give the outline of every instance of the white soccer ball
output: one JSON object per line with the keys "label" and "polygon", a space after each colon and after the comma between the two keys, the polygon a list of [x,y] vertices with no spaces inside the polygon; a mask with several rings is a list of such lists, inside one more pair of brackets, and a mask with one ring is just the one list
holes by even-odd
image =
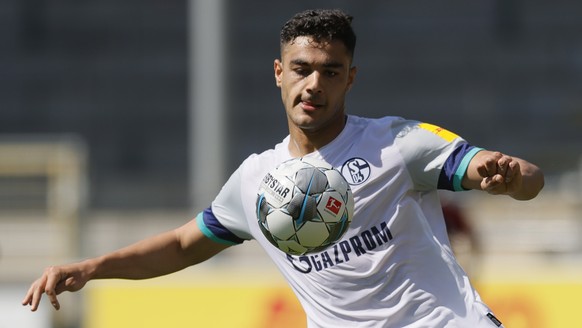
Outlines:
{"label": "white soccer ball", "polygon": [[268,240],[275,246],[286,253],[294,255],[301,255],[320,251],[333,244],[343,236],[352,220],[354,205],[353,195],[349,185],[343,177],[340,172],[324,161],[304,157],[289,160],[282,163],[274,170],[266,174],[261,182],[258,193],[256,205],[259,227]]}

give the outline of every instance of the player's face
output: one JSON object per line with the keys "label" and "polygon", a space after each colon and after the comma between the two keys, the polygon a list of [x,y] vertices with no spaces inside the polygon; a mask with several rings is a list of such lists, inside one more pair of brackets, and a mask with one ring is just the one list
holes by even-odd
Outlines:
{"label": "player's face", "polygon": [[356,71],[355,67],[351,67],[351,57],[343,43],[339,41],[317,43],[308,37],[298,37],[294,41],[283,46],[280,60],[275,60],[274,66],[276,82],[281,90],[282,99],[288,118],[290,130],[298,128],[305,133],[320,133],[339,134],[344,125],[345,119],[345,96],[353,83]]}

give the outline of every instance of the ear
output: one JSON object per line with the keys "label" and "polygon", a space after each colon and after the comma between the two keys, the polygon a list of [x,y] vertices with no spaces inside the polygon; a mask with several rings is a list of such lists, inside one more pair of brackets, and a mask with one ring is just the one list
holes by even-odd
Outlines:
{"label": "ear", "polygon": [[281,80],[283,69],[283,64],[280,59],[275,59],[274,64],[274,72],[275,76],[276,84],[278,87],[281,87]]}
{"label": "ear", "polygon": [[348,75],[347,91],[349,91],[355,81],[355,77],[357,72],[357,67],[354,66],[350,68]]}

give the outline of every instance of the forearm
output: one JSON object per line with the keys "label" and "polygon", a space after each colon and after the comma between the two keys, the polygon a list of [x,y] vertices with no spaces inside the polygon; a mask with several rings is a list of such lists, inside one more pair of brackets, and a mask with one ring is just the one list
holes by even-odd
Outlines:
{"label": "forearm", "polygon": [[146,239],[129,246],[96,258],[85,261],[86,270],[91,279],[105,279],[109,278],[132,279],[144,279],[156,277],[168,274],[182,269],[191,264],[184,255],[174,231],[170,231],[165,233]]}
{"label": "forearm", "polygon": [[90,279],[105,279],[109,278],[132,279],[144,279],[156,277],[172,273],[207,260],[229,246],[219,244],[206,237],[199,229],[195,220],[191,221],[176,229],[141,241],[111,253],[86,261],[86,270],[90,275]]}

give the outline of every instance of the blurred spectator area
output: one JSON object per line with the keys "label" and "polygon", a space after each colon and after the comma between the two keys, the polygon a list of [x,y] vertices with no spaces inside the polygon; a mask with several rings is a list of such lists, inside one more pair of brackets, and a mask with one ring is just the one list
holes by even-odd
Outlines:
{"label": "blurred spectator area", "polygon": [[[286,124],[278,90],[273,82],[272,61],[278,54],[278,34],[281,24],[294,12],[310,7],[340,6],[355,16],[354,25],[359,37],[355,63],[359,69],[357,82],[348,99],[348,112],[370,116],[397,115],[429,122],[449,128],[477,145],[523,156],[541,165],[549,175],[575,169],[582,149],[582,39],[581,4],[574,1],[438,1],[343,2],[315,1],[310,3],[259,1],[245,2],[225,0],[225,17],[228,83],[224,90],[228,108],[224,131],[227,138],[227,175],[249,154],[270,146],[284,137]],[[190,204],[188,197],[188,31],[187,2],[133,1],[83,1],[8,0],[0,2],[0,134],[75,134],[86,142],[88,154],[89,208],[104,209],[184,208]],[[269,122],[268,126],[255,126],[256,122]]]}
{"label": "blurred spectator area", "polygon": [[177,207],[186,205],[187,192],[184,177],[187,173],[186,78],[187,50],[185,2],[134,1],[126,2],[108,1],[55,2],[39,0],[7,0],[0,3],[0,72],[0,134],[74,134],[85,140],[90,157],[89,170],[91,206],[99,208]]}
{"label": "blurred spectator area", "polygon": [[3,268],[0,275],[0,280],[19,280],[28,275],[29,270],[39,264],[48,265],[49,261],[63,262],[79,256],[81,251],[81,238],[80,231],[81,218],[86,205],[87,186],[86,173],[86,149],[84,144],[76,138],[71,136],[51,137],[15,136],[11,138],[0,138],[0,214],[0,262]]}

